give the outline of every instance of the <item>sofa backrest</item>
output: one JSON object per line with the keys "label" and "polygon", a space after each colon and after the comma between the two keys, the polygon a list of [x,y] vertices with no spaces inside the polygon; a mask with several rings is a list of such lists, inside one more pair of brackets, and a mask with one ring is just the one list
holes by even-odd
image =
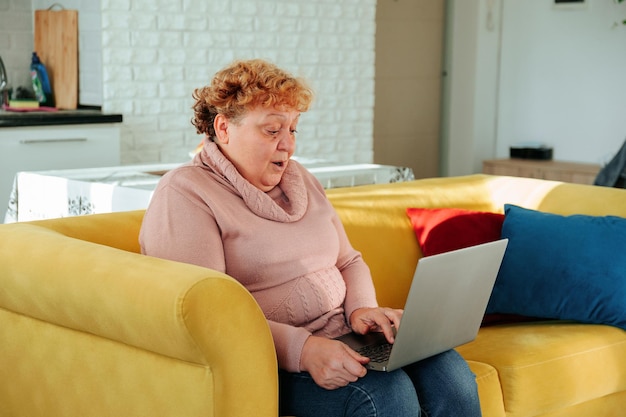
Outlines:
{"label": "sofa backrest", "polygon": [[[504,204],[513,204],[528,208],[565,215],[576,214],[626,216],[626,190],[613,188],[547,181],[538,179],[495,176],[478,174],[466,176],[424,179],[398,183],[329,189],[326,193],[338,213],[354,247],[362,253],[372,272],[380,304],[397,307],[403,307],[413,273],[421,253],[406,212],[407,207],[437,208],[450,207],[503,213]],[[69,236],[133,252],[140,253],[138,238],[144,211],[101,214],[33,222]]]}
{"label": "sofa backrest", "polygon": [[422,255],[406,211],[408,207],[437,208],[448,207],[502,213],[506,203],[543,211],[566,215],[575,214],[626,216],[626,191],[621,189],[548,181],[537,179],[494,176],[478,174],[468,176],[414,180],[409,182],[327,190],[328,197],[337,210],[354,247],[359,250],[370,267],[381,305],[386,305],[400,308],[404,305],[416,264]]}

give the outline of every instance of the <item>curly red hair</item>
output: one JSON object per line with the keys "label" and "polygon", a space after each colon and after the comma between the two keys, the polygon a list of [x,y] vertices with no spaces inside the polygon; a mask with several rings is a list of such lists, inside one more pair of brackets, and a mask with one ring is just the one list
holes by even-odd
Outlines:
{"label": "curly red hair", "polygon": [[216,115],[221,114],[235,121],[243,116],[248,110],[258,106],[292,109],[302,112],[307,111],[313,99],[313,92],[303,79],[295,77],[275,65],[260,59],[236,61],[216,73],[210,85],[194,90],[193,95],[195,102],[193,106],[194,116],[191,121],[199,134],[206,134],[212,139],[215,135],[213,124]]}

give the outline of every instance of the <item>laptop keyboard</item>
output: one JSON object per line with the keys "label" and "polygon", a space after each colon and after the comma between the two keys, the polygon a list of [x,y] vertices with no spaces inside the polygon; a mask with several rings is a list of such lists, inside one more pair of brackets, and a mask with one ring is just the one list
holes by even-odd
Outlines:
{"label": "laptop keyboard", "polygon": [[388,343],[378,345],[372,345],[364,346],[356,351],[363,356],[370,358],[374,362],[384,363],[388,360],[391,350],[392,345]]}

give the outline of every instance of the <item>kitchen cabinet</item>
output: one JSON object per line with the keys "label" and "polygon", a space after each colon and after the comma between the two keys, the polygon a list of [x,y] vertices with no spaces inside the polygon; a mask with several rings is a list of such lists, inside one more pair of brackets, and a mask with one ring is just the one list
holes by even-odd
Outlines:
{"label": "kitchen cabinet", "polygon": [[30,171],[115,166],[120,165],[120,123],[95,123],[89,124],[52,125],[5,127],[0,127],[0,214],[4,219],[4,212],[8,204],[15,176],[19,171]]}

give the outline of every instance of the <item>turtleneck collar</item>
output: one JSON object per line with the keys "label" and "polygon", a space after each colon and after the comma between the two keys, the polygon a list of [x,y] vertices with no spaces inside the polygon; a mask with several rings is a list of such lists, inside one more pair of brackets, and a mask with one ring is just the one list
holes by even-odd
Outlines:
{"label": "turtleneck collar", "polygon": [[209,168],[228,182],[231,186],[242,198],[249,209],[259,216],[269,220],[288,223],[300,220],[305,213],[308,205],[307,191],[297,162],[290,160],[287,166],[279,184],[273,189],[266,193],[254,186],[242,176],[214,142],[205,139],[204,147],[195,157],[195,163],[199,163]]}

